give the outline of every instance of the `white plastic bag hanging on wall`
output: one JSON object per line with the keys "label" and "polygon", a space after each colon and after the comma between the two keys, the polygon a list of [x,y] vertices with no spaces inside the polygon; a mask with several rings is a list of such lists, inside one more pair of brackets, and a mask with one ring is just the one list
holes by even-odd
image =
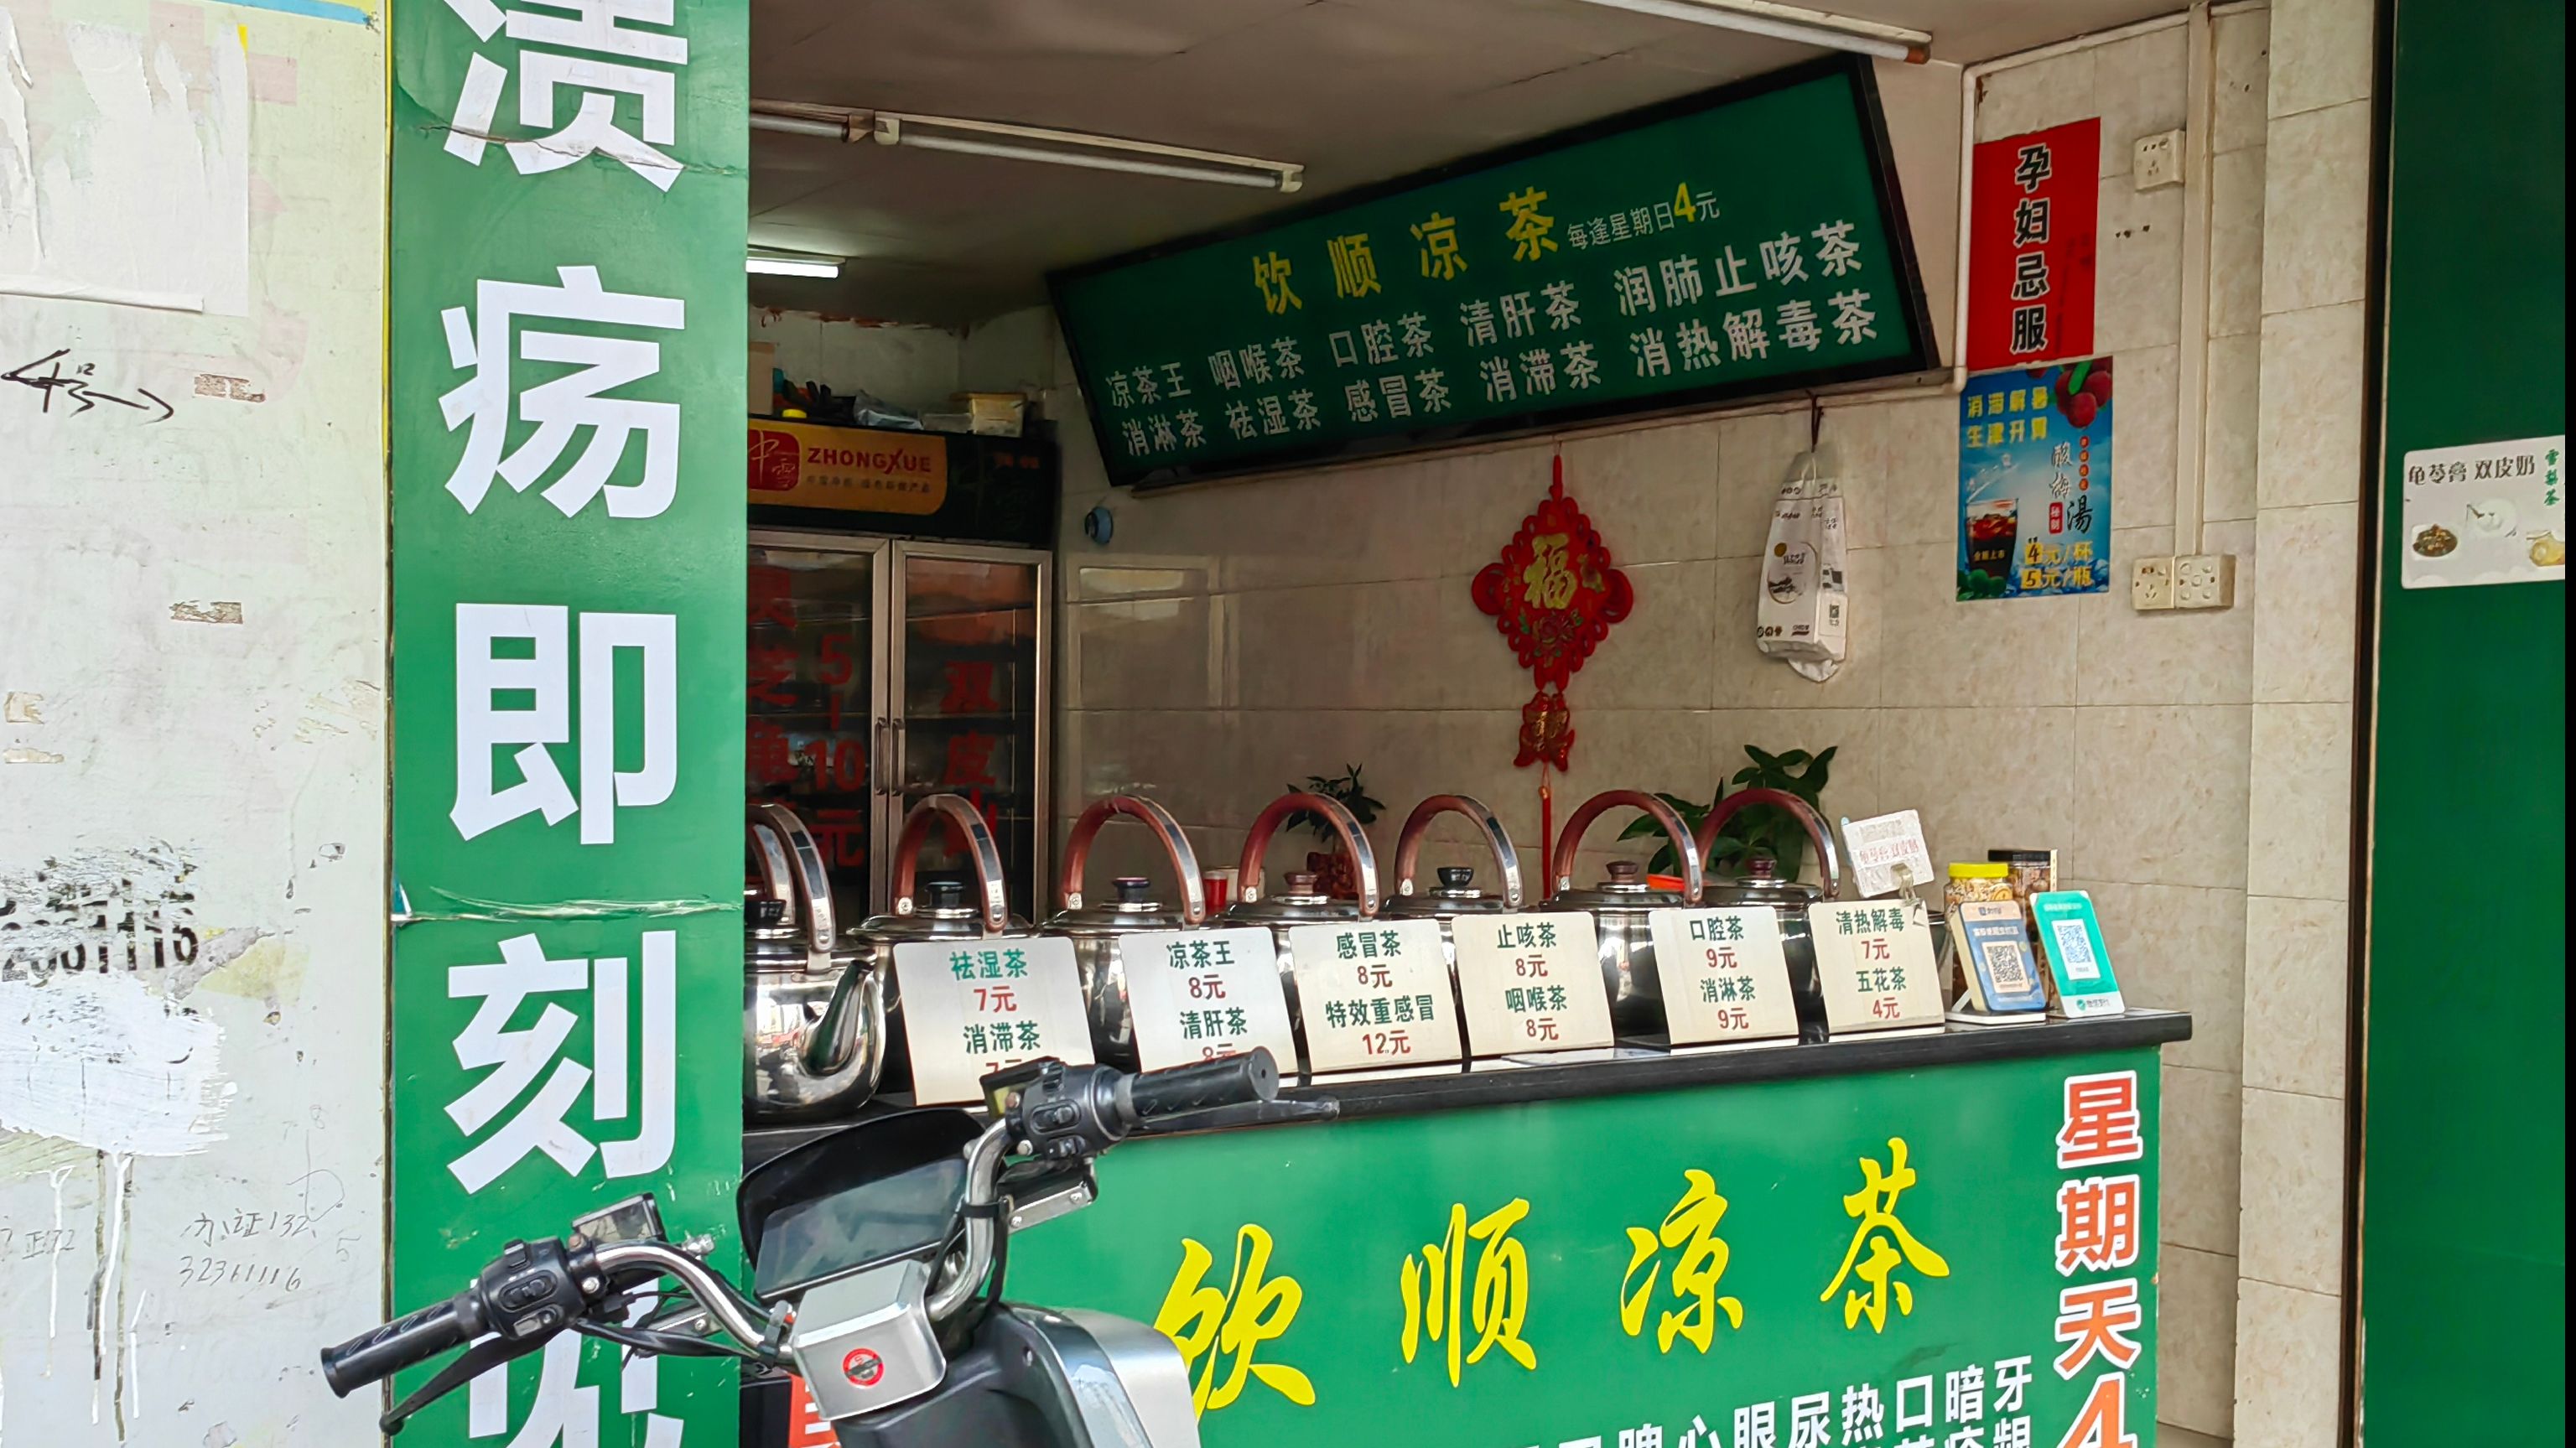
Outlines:
{"label": "white plastic bag hanging on wall", "polygon": [[1845,571],[1845,503],[1829,454],[1819,450],[1801,453],[1791,464],[1777,499],[1764,555],[1755,642],[1764,654],[1784,661],[1804,677],[1819,682],[1829,679],[1847,657],[1848,595]]}

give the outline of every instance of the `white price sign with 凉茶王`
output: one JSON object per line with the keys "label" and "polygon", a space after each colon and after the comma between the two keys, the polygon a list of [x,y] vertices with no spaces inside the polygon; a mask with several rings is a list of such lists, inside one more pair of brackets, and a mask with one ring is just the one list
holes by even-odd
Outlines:
{"label": "white price sign with \u51c9\u8336\u738b", "polygon": [[1263,927],[1141,933],[1116,937],[1129,1009],[1142,1068],[1151,1071],[1269,1047],[1274,1059],[1293,1073],[1296,1054],[1284,992],[1278,977],[1273,936]]}
{"label": "white price sign with \u51c9\u8336\u738b", "polygon": [[981,1081],[986,1074],[1025,1061],[1053,1056],[1070,1064],[1092,1064],[1094,1057],[1071,940],[1053,935],[902,942],[895,949],[895,971],[905,1018],[916,1102],[921,1105],[971,1104],[982,1100]]}
{"label": "white price sign with \u51c9\u8336\u738b", "polygon": [[1613,1046],[1614,1037],[1592,916],[1578,913],[1463,915],[1450,922],[1469,1042],[1476,1056],[1522,1055]]}
{"label": "white price sign with \u51c9\u8336\u738b", "polygon": [[1461,1038],[1439,924],[1431,920],[1378,920],[1292,926],[1289,935],[1292,966],[1312,1074],[1455,1067],[1461,1056]]}
{"label": "white price sign with \u51c9\u8336\u738b", "polygon": [[1671,1045],[1678,1047],[1797,1038],[1798,1021],[1776,914],[1768,907],[1742,909],[1660,909],[1649,917]]}

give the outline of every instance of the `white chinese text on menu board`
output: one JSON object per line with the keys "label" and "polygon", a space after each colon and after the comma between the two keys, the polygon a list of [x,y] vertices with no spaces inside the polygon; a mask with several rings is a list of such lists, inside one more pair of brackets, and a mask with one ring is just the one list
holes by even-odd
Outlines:
{"label": "white chinese text on menu board", "polygon": [[1466,915],[1451,922],[1469,1049],[1479,1057],[1610,1047],[1615,1042],[1592,916],[1574,913]]}
{"label": "white chinese text on menu board", "polygon": [[1150,1071],[1268,1047],[1276,1061],[1293,1064],[1297,1056],[1284,993],[1277,974],[1274,941],[1267,929],[1254,927],[1213,930],[1134,933],[1116,938],[1142,1068]]}
{"label": "white chinese text on menu board", "polygon": [[894,963],[906,1020],[916,1100],[924,1106],[979,1102],[981,1077],[1003,1067],[1043,1057],[1055,1057],[1072,1064],[1090,1064],[1094,1059],[1071,940],[1060,937],[1029,936],[898,943]]}
{"label": "white chinese text on menu board", "polygon": [[1461,1036],[1438,922],[1427,920],[1377,921],[1293,926],[1289,936],[1299,1013],[1304,1025],[1310,1070],[1315,1074],[1417,1068],[1458,1062],[1461,1055]]}
{"label": "white chinese text on menu board", "polygon": [[1798,1022],[1776,916],[1770,908],[1744,909],[1664,909],[1651,912],[1649,919],[1671,1045],[1678,1047],[1796,1038]]}

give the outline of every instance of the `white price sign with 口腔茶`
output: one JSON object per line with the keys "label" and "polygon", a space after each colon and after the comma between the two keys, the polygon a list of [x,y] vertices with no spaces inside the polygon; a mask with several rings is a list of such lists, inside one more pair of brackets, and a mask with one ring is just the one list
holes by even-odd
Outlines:
{"label": "white price sign with \u53e3\u8154\u8336", "polygon": [[1798,1024],[1776,913],[1768,907],[1741,909],[1659,909],[1648,916],[1670,1040],[1675,1047],[1797,1038]]}
{"label": "white price sign with \u53e3\u8154\u8336", "polygon": [[1288,934],[1299,1007],[1312,1074],[1454,1067],[1461,1057],[1461,1038],[1439,924],[1431,920],[1376,920],[1293,926]]}
{"label": "white price sign with \u53e3\u8154\u8336", "polygon": [[1578,913],[1463,915],[1450,922],[1468,1041],[1475,1056],[1522,1055],[1613,1046],[1614,1037],[1592,916]]}
{"label": "white price sign with \u53e3\u8154\u8336", "polygon": [[1274,939],[1266,928],[1252,927],[1188,931],[1140,932],[1115,938],[1141,1064],[1148,1071],[1269,1047],[1274,1059],[1293,1073],[1296,1054],[1284,993],[1277,973]]}
{"label": "white price sign with \u53e3\u8154\u8336", "polygon": [[1809,907],[1808,915],[1827,1009],[1829,1030],[1835,1035],[1921,1027],[1940,1028],[1946,1016],[1943,989],[1938,979],[1928,915],[1920,903],[1822,902]]}
{"label": "white price sign with \u53e3\u8154\u8336", "polygon": [[1094,1058],[1071,940],[1059,936],[1000,937],[898,943],[894,965],[905,1019],[917,1105],[949,1105],[981,1102],[981,1078],[1006,1066],[1051,1055],[1072,1064],[1091,1064]]}

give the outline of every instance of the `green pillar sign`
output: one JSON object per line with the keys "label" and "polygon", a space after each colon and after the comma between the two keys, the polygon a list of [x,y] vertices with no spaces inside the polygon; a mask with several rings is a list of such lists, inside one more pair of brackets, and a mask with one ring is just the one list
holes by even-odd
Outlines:
{"label": "green pillar sign", "polygon": [[[673,1229],[727,1231],[739,1165],[739,876],[745,529],[739,463],[747,155],[747,8],[736,0],[448,0],[395,7],[390,348],[394,669],[393,1299],[405,1308],[456,1291],[511,1238],[561,1235],[575,1215],[642,1191],[657,1193]],[[418,1418],[405,1443],[730,1448],[738,1408],[731,1367],[676,1360],[620,1368],[614,1354],[569,1334]]]}

